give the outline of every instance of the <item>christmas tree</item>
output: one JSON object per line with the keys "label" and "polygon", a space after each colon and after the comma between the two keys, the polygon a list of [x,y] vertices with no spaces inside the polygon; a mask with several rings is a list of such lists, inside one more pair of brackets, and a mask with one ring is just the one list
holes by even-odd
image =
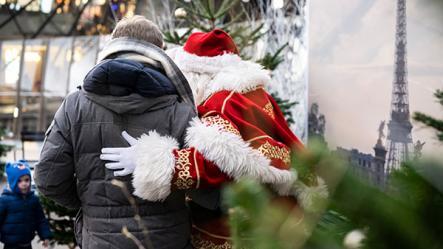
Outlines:
{"label": "christmas tree", "polygon": [[[0,129],[0,158],[6,156],[6,153],[10,151],[12,148],[12,146],[6,145],[1,143],[1,141],[3,141],[5,135],[5,131],[4,129]],[[2,179],[4,174],[5,169],[5,165],[6,165],[4,161],[0,160],[0,179]]]}
{"label": "christmas tree", "polygon": [[79,210],[68,209],[57,204],[53,201],[43,196],[40,196],[40,201],[50,225],[51,230],[54,235],[53,239],[56,244],[61,245],[65,245],[71,249],[75,248],[76,244],[74,233],[74,223],[76,215]]}
{"label": "christmas tree", "polygon": [[[443,141],[443,120],[439,120],[428,115],[420,112],[416,112],[413,117],[416,121],[420,122],[436,130],[437,132],[437,136],[440,141]],[[441,106],[442,105],[443,107],[443,90],[437,90],[434,94]]]}

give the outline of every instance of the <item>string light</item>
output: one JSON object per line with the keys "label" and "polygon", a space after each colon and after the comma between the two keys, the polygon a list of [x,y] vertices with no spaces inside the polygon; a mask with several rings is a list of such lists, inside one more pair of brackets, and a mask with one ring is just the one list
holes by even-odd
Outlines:
{"label": "string light", "polygon": [[15,109],[14,107],[13,118],[18,118],[19,114],[19,109],[16,105]]}
{"label": "string light", "polygon": [[186,10],[182,8],[177,8],[174,13],[174,16],[177,18],[185,18],[187,14]]}

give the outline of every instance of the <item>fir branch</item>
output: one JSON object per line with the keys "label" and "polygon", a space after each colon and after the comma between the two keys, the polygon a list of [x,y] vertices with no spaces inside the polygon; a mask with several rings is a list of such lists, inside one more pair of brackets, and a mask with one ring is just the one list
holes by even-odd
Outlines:
{"label": "fir branch", "polygon": [[228,11],[236,5],[239,1],[240,0],[232,0],[234,1],[228,0],[224,0],[221,5],[217,12],[214,14],[214,18],[217,19],[222,17],[225,16]]}
{"label": "fir branch", "polygon": [[434,129],[437,131],[437,136],[440,141],[443,141],[443,120],[439,120],[423,113],[419,112],[415,112],[413,116],[413,119],[424,124],[425,125]]}
{"label": "fir branch", "polygon": [[437,90],[434,94],[434,96],[438,99],[440,104],[443,105],[443,90]]}
{"label": "fir branch", "polygon": [[256,62],[260,64],[263,66],[267,69],[271,70],[275,70],[278,66],[280,63],[284,61],[284,57],[281,54],[283,51],[288,45],[288,43],[287,43],[282,46],[272,55],[269,52],[265,54],[265,56],[261,59]]}
{"label": "fir branch", "polygon": [[285,100],[281,98],[276,94],[275,93],[271,93],[271,95],[274,99],[282,112],[288,123],[289,124],[294,124],[295,122],[293,118],[292,117],[292,113],[291,111],[294,106],[298,104],[298,102],[296,101]]}
{"label": "fir branch", "polygon": [[[440,120],[430,116],[421,112],[415,112],[412,118],[416,121],[423,123],[423,124],[436,130],[438,139],[443,142],[443,120]],[[437,90],[434,94],[434,95],[438,100],[439,104],[443,106],[443,90]]]}

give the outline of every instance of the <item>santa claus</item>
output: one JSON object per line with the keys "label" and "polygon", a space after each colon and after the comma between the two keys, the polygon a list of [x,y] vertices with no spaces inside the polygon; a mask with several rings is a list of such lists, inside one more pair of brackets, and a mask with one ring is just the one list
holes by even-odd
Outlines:
{"label": "santa claus", "polygon": [[[255,62],[242,60],[232,38],[224,30],[217,29],[207,33],[199,32],[191,34],[185,45],[167,52],[190,82],[197,105],[198,116],[191,121],[186,133],[185,147],[180,148],[176,140],[153,131],[136,139],[126,133],[122,134],[132,146],[128,148],[104,148],[101,159],[109,161],[119,162],[119,166],[129,173],[133,173],[134,194],[141,198],[152,201],[162,201],[174,190],[208,189],[217,192],[224,183],[247,177],[268,185],[280,195],[293,195],[298,197],[302,206],[308,207],[311,193],[321,196],[326,196],[326,189],[313,172],[302,179],[297,178],[297,172],[290,167],[292,154],[305,149],[299,138],[290,129],[280,109],[273,98],[265,91],[266,87],[271,81],[269,72]],[[193,211],[193,240],[195,248],[217,248],[222,245],[229,249],[229,231],[226,221],[226,215],[215,205],[199,204],[205,202],[197,191],[190,195],[194,202],[190,202]]]}

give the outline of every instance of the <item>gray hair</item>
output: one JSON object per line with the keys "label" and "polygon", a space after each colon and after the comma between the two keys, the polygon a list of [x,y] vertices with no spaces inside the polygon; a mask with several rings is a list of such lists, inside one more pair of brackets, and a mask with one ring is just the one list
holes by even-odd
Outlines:
{"label": "gray hair", "polygon": [[123,19],[118,22],[111,35],[112,39],[122,37],[126,37],[135,39],[140,40],[151,43],[161,48],[163,47],[163,38],[162,33],[157,25],[143,16],[139,15],[135,15],[135,16]]}

